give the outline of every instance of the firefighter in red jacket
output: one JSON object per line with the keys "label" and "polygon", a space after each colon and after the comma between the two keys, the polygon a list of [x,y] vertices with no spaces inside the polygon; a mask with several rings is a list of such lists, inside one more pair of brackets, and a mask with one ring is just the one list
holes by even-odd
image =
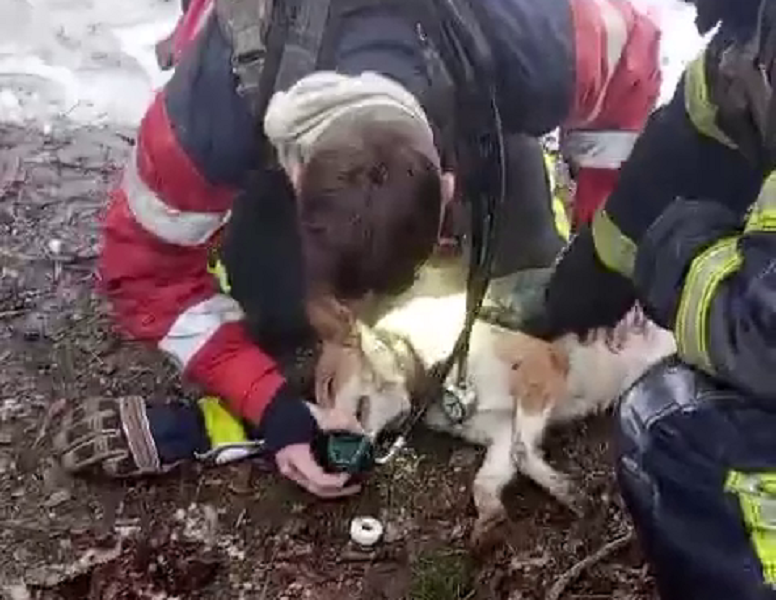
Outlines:
{"label": "firefighter in red jacket", "polygon": [[[455,191],[456,174],[466,169],[466,159],[450,149],[466,132],[467,115],[455,114],[441,74],[454,69],[456,57],[444,55],[417,15],[418,2],[359,0],[340,6],[335,25],[328,20],[311,71],[300,76],[283,67],[288,46],[273,46],[271,32],[264,48],[245,46],[266,28],[268,2],[192,0],[173,38],[175,73],[149,106],[106,217],[101,265],[102,282],[122,327],[133,337],[152,343],[177,363],[184,375],[224,402],[222,407],[199,408],[183,404],[148,404],[141,399],[83,401],[71,409],[58,442],[63,461],[74,473],[89,468],[117,476],[160,472],[194,456],[211,456],[229,443],[211,428],[223,406],[245,425],[247,438],[261,437],[283,473],[316,495],[348,494],[345,477],[324,473],[311,457],[309,444],[316,431],[341,417],[313,417],[309,407],[280,370],[272,347],[288,337],[304,338],[304,299],[319,294],[352,308],[368,293],[391,294],[408,284],[437,241],[444,207]],[[575,222],[586,222],[616,183],[618,171],[654,106],[660,89],[658,26],[625,0],[486,0],[468,13],[468,0],[454,0],[482,34],[498,74],[497,91],[514,179],[523,158],[538,159],[536,172],[545,175],[536,137],[561,126],[566,157],[576,166]],[[314,38],[316,2],[303,0],[288,35]],[[232,290],[224,294],[207,268],[216,241],[220,241]],[[249,70],[257,61],[276,66],[279,84],[267,105],[262,103],[262,77]],[[511,205],[530,204],[514,181],[509,184]],[[276,158],[272,163],[264,150],[270,145]],[[552,230],[550,205],[543,207]]]}

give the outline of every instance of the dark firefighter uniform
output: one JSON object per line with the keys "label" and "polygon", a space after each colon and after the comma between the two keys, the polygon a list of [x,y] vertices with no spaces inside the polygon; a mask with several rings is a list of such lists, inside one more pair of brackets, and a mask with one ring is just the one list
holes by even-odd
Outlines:
{"label": "dark firefighter uniform", "polygon": [[[140,124],[137,142],[112,197],[105,222],[101,269],[102,282],[122,328],[133,337],[154,344],[177,364],[184,375],[223,401],[233,415],[258,427],[278,448],[289,441],[280,408],[296,402],[272,352],[253,335],[255,319],[266,325],[271,314],[282,320],[284,310],[302,291],[297,285],[284,286],[293,228],[281,225],[278,198],[289,201],[289,186],[250,177],[261,168],[257,116],[251,113],[251,100],[237,88],[234,70],[237,62],[212,0],[192,0],[172,39],[174,70],[171,80],[159,91]],[[524,156],[538,163],[531,173],[544,175],[541,151],[533,137],[562,126],[568,154],[578,165],[577,220],[586,220],[614,186],[618,172],[655,103],[661,86],[658,61],[659,31],[652,19],[624,0],[485,0],[473,13],[490,46],[499,76],[497,93],[514,165]],[[355,76],[371,70],[400,84],[423,104],[433,127],[441,131],[451,119],[434,96],[435,65],[428,60],[434,52],[414,16],[415,1],[364,1],[361,7],[355,1],[338,23],[337,35],[328,41],[326,63],[341,74]],[[165,416],[168,409],[156,407],[148,414],[149,426],[134,429],[151,433],[145,451],[131,455],[150,457],[140,468],[146,472],[190,454],[176,425],[184,420]],[[224,292],[208,269],[208,260],[218,239],[239,237],[237,256],[227,268],[233,288]],[[65,435],[64,454],[74,469],[105,446],[94,418],[87,427],[94,435]],[[557,238],[547,241],[541,257],[528,257],[544,266],[561,244]],[[142,408],[122,405],[124,421],[143,422]],[[193,451],[207,451],[208,441],[199,434]],[[552,232],[552,216],[546,201],[541,210]],[[169,438],[175,438],[174,451],[160,458]],[[516,204],[530,201],[518,190],[511,193]],[[108,419],[109,408],[102,401],[97,410]],[[194,416],[190,428],[199,431]]]}
{"label": "dark firefighter uniform", "polygon": [[764,0],[758,26],[759,1],[698,1],[699,23],[707,31],[721,19],[720,28],[703,53],[688,66],[671,102],[654,113],[621,173],[619,185],[603,207],[562,253],[547,289],[549,334],[614,325],[637,298],[652,319],[676,333],[678,355],[654,367],[624,395],[619,413],[618,472],[623,494],[655,573],[663,600],[742,600],[776,598],[776,177],[773,147],[774,104],[770,86],[774,81],[774,1]]}

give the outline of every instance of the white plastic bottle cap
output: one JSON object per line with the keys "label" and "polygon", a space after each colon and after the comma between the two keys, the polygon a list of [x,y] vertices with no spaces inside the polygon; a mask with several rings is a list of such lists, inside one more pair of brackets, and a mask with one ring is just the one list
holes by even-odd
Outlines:
{"label": "white plastic bottle cap", "polygon": [[351,521],[350,528],[350,535],[352,540],[357,544],[361,546],[370,547],[377,543],[382,536],[383,532],[383,526],[377,519],[370,517],[356,517]]}

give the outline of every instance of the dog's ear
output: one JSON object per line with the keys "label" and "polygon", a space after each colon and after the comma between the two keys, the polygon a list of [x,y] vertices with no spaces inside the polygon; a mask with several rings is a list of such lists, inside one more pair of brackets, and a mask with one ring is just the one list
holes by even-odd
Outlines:
{"label": "dog's ear", "polygon": [[496,335],[494,342],[494,352],[499,359],[513,366],[522,362],[526,356],[530,354],[532,346],[542,343],[542,341],[517,331],[513,331],[504,329],[498,329]]}
{"label": "dog's ear", "polygon": [[526,411],[533,412],[540,412],[563,396],[566,388],[566,379],[568,372],[568,360],[564,351],[560,346],[518,332],[504,331],[495,341],[495,354],[510,367],[509,381],[510,392]]}
{"label": "dog's ear", "polygon": [[570,362],[568,354],[565,348],[564,348],[555,342],[550,343],[550,349],[549,347],[550,358],[552,362],[558,370],[565,378],[568,374],[570,370]]}
{"label": "dog's ear", "polygon": [[321,340],[335,343],[345,346],[358,346],[359,342],[355,315],[346,306],[330,295],[318,295],[307,300],[306,309],[308,319]]}

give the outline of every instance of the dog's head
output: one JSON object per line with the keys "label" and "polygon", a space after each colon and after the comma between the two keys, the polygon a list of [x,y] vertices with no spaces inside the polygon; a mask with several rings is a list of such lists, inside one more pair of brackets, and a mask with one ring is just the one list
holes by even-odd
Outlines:
{"label": "dog's head", "polygon": [[325,347],[319,363],[316,379],[316,400],[322,405],[335,407],[346,413],[355,415],[367,434],[374,439],[381,433],[398,429],[411,414],[413,395],[422,373],[421,362],[408,342],[402,337],[358,324],[358,345],[348,347],[331,345]]}

